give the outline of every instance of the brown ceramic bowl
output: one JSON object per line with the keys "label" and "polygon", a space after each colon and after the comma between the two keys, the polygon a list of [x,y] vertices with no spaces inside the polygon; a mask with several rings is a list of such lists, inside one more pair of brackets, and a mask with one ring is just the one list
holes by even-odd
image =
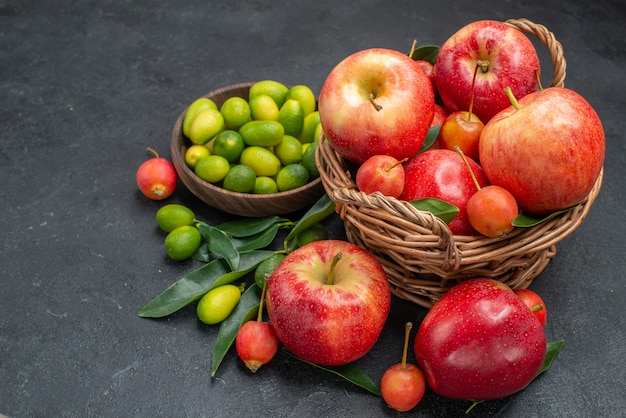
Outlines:
{"label": "brown ceramic bowl", "polygon": [[[170,147],[172,161],[183,184],[196,196],[209,205],[225,212],[246,217],[258,217],[288,214],[312,205],[323,195],[324,190],[320,177],[301,187],[293,190],[271,194],[257,194],[232,192],[207,182],[198,177],[185,163],[184,158],[187,149],[192,143],[182,134],[182,125],[186,109],[178,118],[173,128]],[[208,93],[204,96],[214,101],[219,108],[229,97],[238,96],[248,100],[249,87],[254,83],[250,82],[232,85],[218,89]]]}

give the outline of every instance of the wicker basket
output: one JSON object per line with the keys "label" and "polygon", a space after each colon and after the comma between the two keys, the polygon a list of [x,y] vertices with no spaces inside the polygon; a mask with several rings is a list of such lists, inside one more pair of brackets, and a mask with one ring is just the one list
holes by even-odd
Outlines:
{"label": "wicker basket", "polygon": [[[585,218],[601,187],[603,173],[602,171],[588,197],[582,203],[559,215],[530,228],[517,228],[505,237],[500,238],[454,235],[443,221],[428,212],[420,211],[407,202],[384,196],[377,192],[369,195],[359,191],[351,176],[349,164],[332,147],[326,139],[318,147],[316,158],[326,192],[335,203],[339,214],[344,224],[348,240],[369,250],[381,263],[387,274],[394,295],[428,308],[456,283],[472,277],[490,277],[503,282],[515,289],[528,287],[535,277],[541,273],[556,253],[556,244],[574,231]],[[564,86],[565,66],[561,45],[545,27],[522,19],[506,21],[523,32],[536,35],[550,51],[554,71],[552,86]]]}

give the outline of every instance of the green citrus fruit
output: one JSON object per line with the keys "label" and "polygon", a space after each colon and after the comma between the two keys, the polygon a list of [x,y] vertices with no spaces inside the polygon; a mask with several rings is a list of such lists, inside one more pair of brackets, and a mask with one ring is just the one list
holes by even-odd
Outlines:
{"label": "green citrus fruit", "polygon": [[329,235],[327,228],[321,223],[317,223],[305,230],[296,235],[296,244],[299,248],[311,242],[315,241],[324,240],[328,239]]}
{"label": "green citrus fruit", "polygon": [[239,131],[246,145],[253,146],[271,147],[280,143],[284,135],[284,128],[278,121],[259,121],[251,121],[242,126]]}
{"label": "green citrus fruit", "polygon": [[241,297],[241,288],[231,284],[226,284],[212,289],[202,296],[197,305],[196,310],[198,319],[205,324],[210,325],[220,323],[228,317],[237,305]]}
{"label": "green citrus fruit", "polygon": [[253,191],[256,179],[256,175],[254,171],[251,167],[242,164],[231,166],[224,179],[222,187],[227,190],[243,193],[249,193]]}
{"label": "green citrus fruit", "polygon": [[224,119],[220,111],[216,109],[209,108],[202,111],[196,116],[191,125],[189,138],[193,144],[205,144],[224,129]]}
{"label": "green citrus fruit", "polygon": [[320,123],[319,111],[315,111],[305,116],[302,129],[300,134],[298,138],[301,143],[310,143],[316,141],[315,132],[317,127]]}
{"label": "green citrus fruit", "polygon": [[168,233],[165,239],[164,245],[168,256],[174,260],[180,261],[188,259],[199,249],[202,240],[199,230],[193,226],[181,226]]}
{"label": "green citrus fruit", "polygon": [[240,157],[240,163],[252,168],[257,176],[266,176],[270,177],[275,175],[279,172],[281,165],[280,161],[276,155],[266,148],[258,146],[250,146],[245,148]]}
{"label": "green citrus fruit", "polygon": [[240,97],[229,97],[223,104],[220,109],[220,111],[224,118],[224,122],[227,129],[237,130],[247,122],[251,120],[251,110],[248,102],[244,99]]}
{"label": "green citrus fruit", "polygon": [[290,88],[288,93],[286,97],[287,100],[293,99],[298,101],[301,105],[305,115],[307,115],[315,111],[317,106],[315,95],[309,87],[305,85],[295,85]]}
{"label": "green citrus fruit", "polygon": [[215,138],[213,142],[213,154],[224,157],[229,163],[237,162],[245,146],[242,136],[237,131],[231,130],[226,130],[219,133]]}
{"label": "green citrus fruit", "polygon": [[277,120],[279,115],[279,108],[275,101],[269,96],[265,94],[260,94],[249,99],[249,105],[251,113],[251,120]]}
{"label": "green citrus fruit", "polygon": [[183,118],[183,123],[182,127],[183,133],[188,138],[190,134],[190,129],[194,119],[202,111],[208,109],[212,109],[217,110],[218,108],[215,102],[210,99],[203,97],[196,100],[188,107]]}
{"label": "green citrus fruit", "polygon": [[273,80],[262,80],[252,85],[249,90],[249,97],[252,98],[258,95],[263,94],[270,96],[274,101],[279,108],[280,108],[285,101],[287,95],[289,91],[288,87],[281,83]]}
{"label": "green citrus fruit", "polygon": [[276,181],[279,191],[285,191],[292,190],[307,184],[309,177],[308,171],[300,164],[290,164],[280,169],[276,177]]}
{"label": "green citrus fruit", "polygon": [[230,168],[230,164],[224,157],[217,155],[209,155],[211,156],[198,160],[194,169],[195,174],[202,179],[210,183],[216,183],[224,179]]}
{"label": "green citrus fruit", "polygon": [[296,100],[288,99],[280,109],[277,121],[283,126],[285,134],[293,136],[297,138],[300,134],[302,130],[305,116],[301,104]]}
{"label": "green citrus fruit", "polygon": [[288,135],[284,135],[283,140],[277,145],[273,147],[273,151],[283,166],[294,163],[299,163],[302,159],[303,153],[302,149],[302,145],[298,139],[292,136]]}
{"label": "green citrus fruit", "polygon": [[166,204],[159,209],[156,214],[156,219],[159,226],[162,230],[168,233],[181,226],[191,226],[195,219],[195,214],[191,209],[179,204]]}
{"label": "green citrus fruit", "polygon": [[277,193],[278,191],[277,185],[274,179],[270,177],[266,176],[260,176],[256,177],[255,184],[253,189],[253,193],[258,194],[266,194]]}
{"label": "green citrus fruit", "polygon": [[322,123],[318,124],[315,130],[314,137],[314,141],[318,141],[323,133],[323,129],[321,124]]}
{"label": "green citrus fruit", "polygon": [[271,275],[275,269],[286,256],[281,253],[275,253],[260,263],[255,270],[254,276],[255,282],[258,287],[262,289],[266,279],[266,275]]}
{"label": "green citrus fruit", "polygon": [[193,169],[195,166],[198,160],[208,157],[210,153],[209,149],[204,145],[193,144],[189,147],[185,153],[184,159],[187,166]]}
{"label": "green citrus fruit", "polygon": [[318,178],[320,175],[319,170],[316,164],[315,157],[316,149],[318,145],[318,141],[311,143],[310,144],[303,153],[302,158],[301,164],[302,164],[309,174],[309,179],[312,180]]}

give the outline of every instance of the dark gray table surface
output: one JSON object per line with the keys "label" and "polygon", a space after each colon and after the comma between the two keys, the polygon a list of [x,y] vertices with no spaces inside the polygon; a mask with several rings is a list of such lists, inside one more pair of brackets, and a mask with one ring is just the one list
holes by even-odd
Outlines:
{"label": "dark gray table surface", "polygon": [[[138,318],[137,311],[167,286],[200,264],[196,262],[172,262],[166,258],[154,216],[161,203],[147,200],[137,190],[134,177],[137,166],[147,158],[146,147],[150,145],[168,157],[170,131],[177,117],[192,100],[213,89],[238,82],[271,78],[290,84],[309,84],[317,94],[331,67],[353,51],[376,46],[408,51],[414,38],[421,44],[440,44],[461,26],[474,20],[526,17],[549,28],[563,44],[568,65],[566,85],[585,96],[603,119],[607,139],[604,185],[584,224],[558,246],[558,255],[532,285],[549,306],[548,340],[565,339],[565,346],[549,370],[519,394],[477,406],[469,416],[619,417],[625,415],[625,299],[625,125],[626,12],[621,0],[577,1],[366,1],[354,3],[271,0],[235,2],[201,1],[34,1],[0,0],[0,236],[0,414],[16,417],[132,417],[177,416],[368,417],[393,416],[439,417],[462,416],[468,403],[445,400],[428,391],[421,404],[409,414],[394,413],[382,400],[334,376],[303,364],[281,352],[255,376],[247,372],[233,351],[227,355],[215,378],[210,379],[210,355],[218,329],[200,325],[191,306],[161,321]],[[426,310],[395,298],[388,323],[377,345],[357,364],[377,382],[386,368],[399,360],[404,321],[420,321]],[[171,200],[192,207],[202,219],[217,223],[231,217],[208,208],[180,185]],[[333,216],[327,222],[333,237],[342,237],[341,221]]]}

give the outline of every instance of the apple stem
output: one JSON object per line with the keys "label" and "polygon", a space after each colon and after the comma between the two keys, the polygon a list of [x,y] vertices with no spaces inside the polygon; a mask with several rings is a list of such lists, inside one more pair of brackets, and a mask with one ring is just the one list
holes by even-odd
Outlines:
{"label": "apple stem", "polygon": [[544,308],[543,304],[540,303],[535,305],[530,308],[531,312],[537,312],[543,310]]}
{"label": "apple stem", "polygon": [[152,148],[150,147],[146,147],[147,151],[153,154],[155,158],[159,158],[159,154]]}
{"label": "apple stem", "polygon": [[510,87],[506,87],[504,90],[504,91],[509,98],[510,101],[513,106],[516,110],[518,110],[522,107],[519,104],[519,103],[513,94],[513,93]]}
{"label": "apple stem", "polygon": [[336,265],[342,257],[342,253],[339,253],[334,256],[330,266],[329,271],[327,282],[327,285],[333,285],[334,273],[334,272]]}
{"label": "apple stem", "polygon": [[370,101],[376,110],[376,111],[380,111],[382,108],[382,106],[375,102],[375,98],[374,94],[370,93],[369,97]]}
{"label": "apple stem", "polygon": [[541,82],[539,68],[536,68],[535,70],[535,74],[537,79],[539,90],[543,90],[542,84]]}
{"label": "apple stem", "polygon": [[263,310],[263,305],[265,297],[268,280],[265,278],[263,285],[261,296],[259,304],[259,308],[257,318],[257,322],[262,322]]}
{"label": "apple stem", "polygon": [[410,331],[412,328],[412,323],[408,321],[405,325],[405,335],[401,365],[401,369],[406,369],[407,360],[407,356],[409,339]]}
{"label": "apple stem", "polygon": [[474,101],[475,83],[476,78],[478,69],[480,67],[482,67],[482,63],[485,61],[478,60],[476,63],[473,76],[470,94],[470,100],[467,119],[467,122],[470,122],[471,120],[472,113]]}
{"label": "apple stem", "polygon": [[412,58],[414,52],[416,47],[417,41],[418,40],[413,40],[413,42],[408,56]]}
{"label": "apple stem", "polygon": [[457,146],[456,144],[455,149],[459,154],[464,162],[468,169],[472,179],[478,191],[482,188],[481,187],[468,161],[465,156],[465,155],[458,145]]}
{"label": "apple stem", "polygon": [[397,166],[402,164],[407,161],[408,161],[408,158],[405,158],[392,165],[393,166],[387,167],[385,168],[385,172],[389,172],[390,171]]}

